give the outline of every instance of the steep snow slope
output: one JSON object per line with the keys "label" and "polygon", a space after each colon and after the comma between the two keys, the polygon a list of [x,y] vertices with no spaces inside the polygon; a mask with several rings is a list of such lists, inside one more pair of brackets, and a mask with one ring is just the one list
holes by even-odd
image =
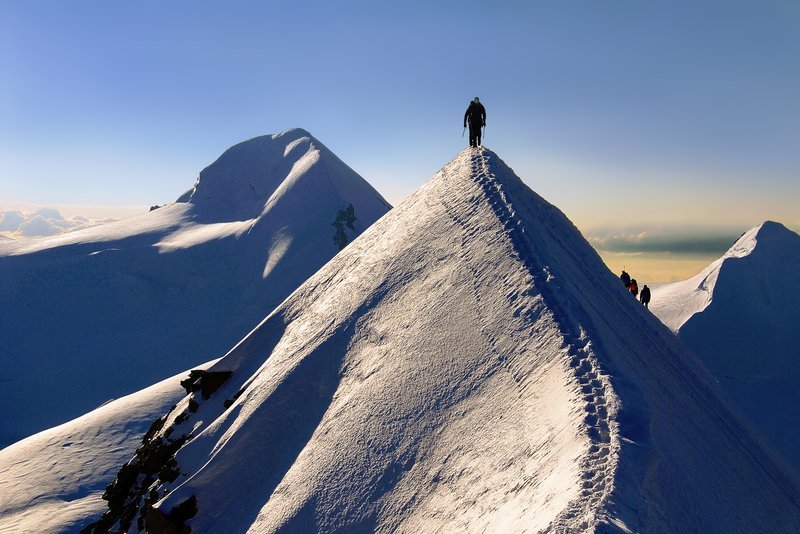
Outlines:
{"label": "steep snow slope", "polygon": [[800,472],[800,444],[796,430],[800,420],[800,329],[797,325],[800,314],[800,236],[778,223],[768,221],[745,233],[725,255],[691,279],[654,288],[651,309],[697,353],[732,399]]}
{"label": "steep snow slope", "polygon": [[197,388],[160,421],[164,425],[121,470],[108,495],[112,510],[93,528],[143,528],[158,532],[185,523],[195,532],[358,531],[568,531],[603,530],[729,532],[788,532],[800,525],[797,486],[722,403],[715,387],[691,355],[658,320],[634,301],[566,217],[526,187],[494,153],[484,149],[466,149],[402,205],[390,212],[298,289],[195,384]]}
{"label": "steep snow slope", "polygon": [[222,354],[300,284],[339,251],[340,247],[390,209],[379,193],[308,133],[300,129],[256,138],[232,147],[201,173],[194,188],[176,202],[136,218],[42,240],[0,243],[0,396],[0,446],[89,411],[110,398],[119,397]]}
{"label": "steep snow slope", "polygon": [[169,409],[186,394],[179,384],[189,373],[183,373],[135,393],[116,400],[74,420],[36,434],[0,450],[0,532],[38,533],[59,532],[76,532],[87,522],[86,517],[99,517],[105,510],[107,503],[100,498],[107,485],[113,481],[120,464],[126,461],[135,451],[152,422]]}

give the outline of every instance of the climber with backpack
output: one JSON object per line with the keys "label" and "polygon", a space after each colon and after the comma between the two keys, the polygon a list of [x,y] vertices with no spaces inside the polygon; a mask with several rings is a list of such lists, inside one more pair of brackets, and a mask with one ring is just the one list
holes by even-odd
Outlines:
{"label": "climber with backpack", "polygon": [[645,284],[640,294],[640,302],[647,308],[649,308],[649,304],[651,296],[650,288]]}
{"label": "climber with backpack", "polygon": [[486,112],[484,107],[480,102],[479,98],[475,97],[470,103],[464,115],[464,127],[466,127],[469,122],[469,139],[470,147],[476,147],[481,145],[481,128],[485,126],[486,122]]}
{"label": "climber with backpack", "polygon": [[629,289],[630,287],[631,282],[631,278],[629,274],[624,270],[623,270],[620,276],[620,278],[626,289]]}

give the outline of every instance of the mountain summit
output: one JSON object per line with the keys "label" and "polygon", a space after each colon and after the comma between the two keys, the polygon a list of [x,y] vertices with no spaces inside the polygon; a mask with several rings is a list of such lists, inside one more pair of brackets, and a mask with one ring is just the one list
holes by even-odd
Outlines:
{"label": "mountain summit", "polygon": [[194,188],[176,202],[134,218],[40,240],[0,243],[0,405],[0,446],[85,413],[112,398],[116,398],[219,356],[249,331],[299,285],[390,208],[389,204],[363,179],[303,129],[260,137],[235,145],[201,173]]}
{"label": "mountain summit", "polygon": [[687,343],[703,361],[735,404],[739,406],[780,452],[800,471],[800,443],[797,438],[796,424],[800,408],[800,395],[796,386],[800,381],[800,331],[796,323],[797,311],[800,306],[800,236],[779,223],[767,221],[743,234],[725,254],[692,279],[654,287],[651,310]]}
{"label": "mountain summit", "polygon": [[307,202],[316,196],[321,203],[335,199],[357,199],[361,205],[360,215],[366,220],[375,220],[384,213],[388,205],[370,186],[368,195],[363,179],[304,129],[296,128],[277,134],[257,137],[233,146],[200,173],[194,186],[179,198],[177,202],[187,202],[195,207],[195,215],[206,221],[215,222],[248,220],[262,215],[287,195],[300,193]]}
{"label": "mountain summit", "polygon": [[632,298],[564,215],[528,188],[493,152],[467,148],[408,199],[377,222],[298,289],[215,365],[186,379],[187,396],[154,424],[143,444],[106,492],[110,512],[91,528],[164,531],[185,525],[198,532],[351,531],[564,531],[609,530],[659,532],[684,526],[703,532],[789,531],[800,522],[796,485],[722,403],[708,376],[671,333]]}

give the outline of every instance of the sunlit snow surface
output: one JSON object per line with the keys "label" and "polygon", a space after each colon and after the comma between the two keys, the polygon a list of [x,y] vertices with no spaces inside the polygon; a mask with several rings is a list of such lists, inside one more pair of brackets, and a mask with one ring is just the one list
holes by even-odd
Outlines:
{"label": "sunlit snow surface", "polygon": [[134,218],[40,240],[0,242],[0,425],[0,446],[78,416],[106,402],[222,355],[299,285],[339,251],[332,224],[340,211],[353,204],[356,218],[353,228],[345,227],[346,236],[351,240],[390,208],[380,195],[364,180],[304,130],[299,129],[252,139],[232,147],[201,173],[194,187],[174,203]]}
{"label": "sunlit snow surface", "polygon": [[800,473],[800,441],[797,430],[800,423],[800,331],[798,324],[800,312],[800,236],[778,223],[768,221],[745,233],[726,254],[690,280],[653,287],[651,309],[697,353],[735,404],[749,416],[756,426]]}
{"label": "sunlit snow surface", "polygon": [[[163,514],[194,496],[199,512],[186,523],[195,532],[355,531],[408,532],[622,530],[626,531],[787,532],[800,525],[796,479],[782,469],[720,400],[713,382],[678,340],[627,292],[565,216],[532,192],[490,150],[466,149],[416,193],[376,223],[297,290],[210,370],[234,373],[207,401],[192,393],[170,413],[163,431],[194,436],[176,455],[181,474],[173,483],[156,485]],[[200,404],[195,413],[186,410],[191,399]]]}

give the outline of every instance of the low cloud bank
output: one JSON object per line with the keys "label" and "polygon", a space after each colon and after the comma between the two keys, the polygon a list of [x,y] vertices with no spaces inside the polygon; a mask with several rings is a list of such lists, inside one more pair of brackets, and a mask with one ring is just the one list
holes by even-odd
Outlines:
{"label": "low cloud bank", "polygon": [[657,229],[641,231],[609,230],[599,230],[586,233],[587,240],[597,249],[601,251],[619,253],[660,253],[664,252],[678,254],[722,254],[729,249],[741,234],[734,230]]}
{"label": "low cloud bank", "polygon": [[31,213],[25,213],[15,210],[0,212],[0,240],[46,237],[55,235],[113,221],[117,219],[110,218],[99,220],[92,220],[82,216],[77,216],[67,219],[55,208],[41,208]]}

